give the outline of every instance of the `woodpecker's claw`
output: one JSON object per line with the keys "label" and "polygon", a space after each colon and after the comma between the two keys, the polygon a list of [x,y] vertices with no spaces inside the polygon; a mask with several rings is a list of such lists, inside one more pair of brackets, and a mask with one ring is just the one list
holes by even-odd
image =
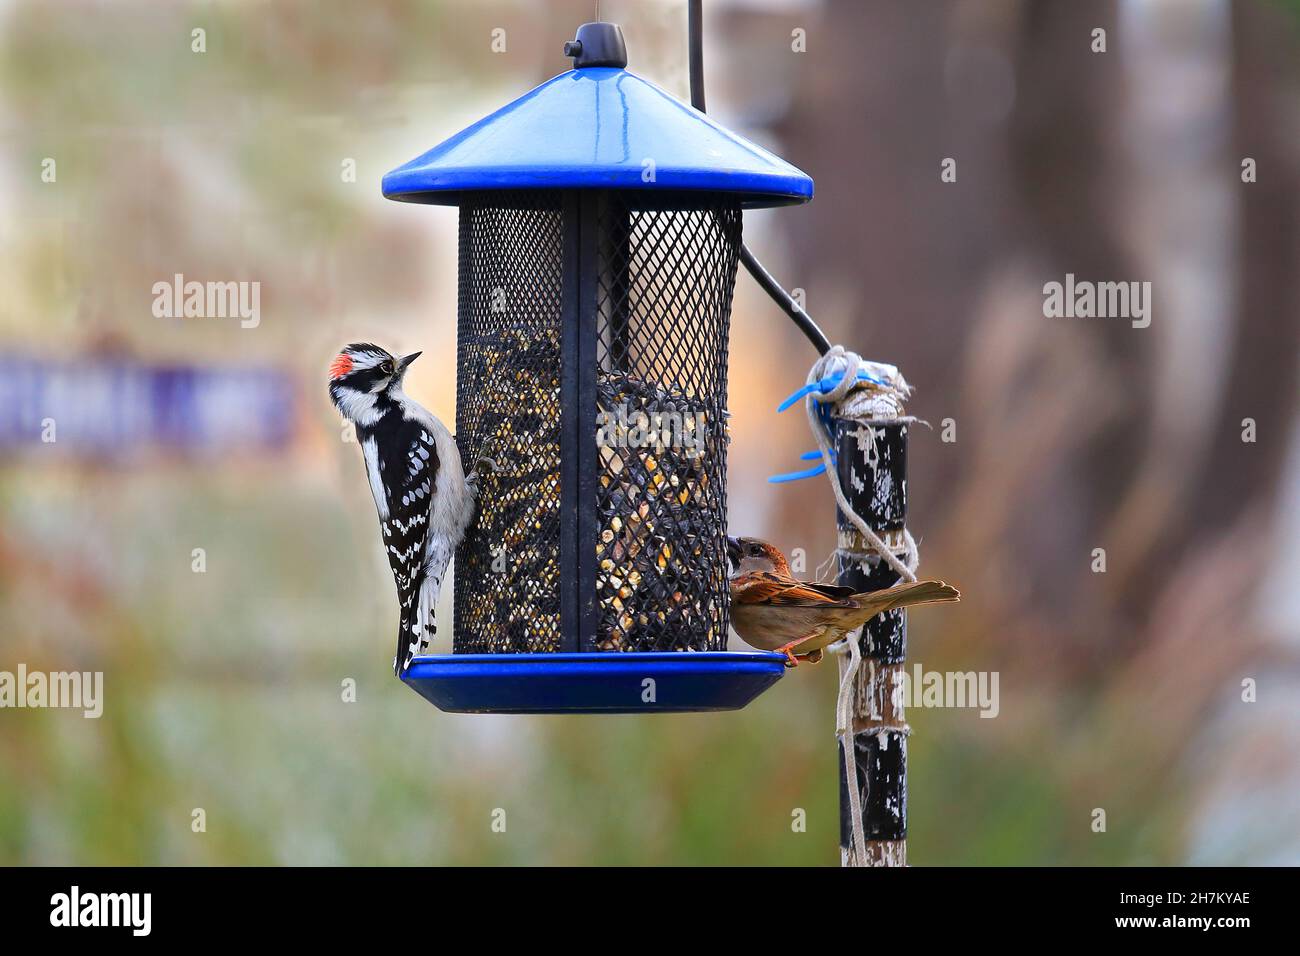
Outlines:
{"label": "woodpecker's claw", "polygon": [[485,475],[500,473],[501,469],[496,460],[482,454],[475,462],[466,476],[466,482],[476,500],[480,492],[480,481]]}

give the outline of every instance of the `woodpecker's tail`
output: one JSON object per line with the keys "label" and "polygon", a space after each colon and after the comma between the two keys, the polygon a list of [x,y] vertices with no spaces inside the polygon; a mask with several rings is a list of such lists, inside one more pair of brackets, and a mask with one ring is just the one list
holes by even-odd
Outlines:
{"label": "woodpecker's tail", "polygon": [[901,583],[880,591],[864,592],[853,596],[864,609],[869,608],[872,616],[888,610],[922,604],[957,602],[960,598],[960,592],[955,588],[943,582],[926,580],[921,581]]}
{"label": "woodpecker's tail", "polygon": [[399,629],[397,653],[394,663],[395,673],[400,679],[416,655],[426,653],[436,635],[436,608],[443,569],[438,567],[435,574],[428,569],[418,588],[414,606],[403,612]]}
{"label": "woodpecker's tail", "polygon": [[421,650],[421,631],[415,608],[408,612],[404,609],[400,621],[394,665],[395,676],[402,677],[416,654]]}

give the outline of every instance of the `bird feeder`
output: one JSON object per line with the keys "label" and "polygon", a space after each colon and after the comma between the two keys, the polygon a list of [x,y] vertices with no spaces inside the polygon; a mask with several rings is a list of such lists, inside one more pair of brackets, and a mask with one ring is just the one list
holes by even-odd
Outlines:
{"label": "bird feeder", "polygon": [[744,209],[805,202],[812,195],[808,176],[626,70],[624,38],[616,24],[590,22],[565,49],[573,67],[383,177],[383,194],[392,200],[459,206],[456,438],[466,467],[483,455],[496,465],[481,481],[479,514],[456,554],[453,654],[416,657],[405,681],[443,710],[462,712],[621,712],[739,709],[782,676],[781,655],[727,651],[729,592],[726,550],[727,355],[730,316]]}

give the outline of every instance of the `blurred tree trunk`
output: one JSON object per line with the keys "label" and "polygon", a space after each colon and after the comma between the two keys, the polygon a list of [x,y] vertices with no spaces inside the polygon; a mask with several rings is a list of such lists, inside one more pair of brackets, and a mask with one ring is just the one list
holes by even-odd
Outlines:
{"label": "blurred tree trunk", "polygon": [[[913,503],[916,528],[942,549],[952,543],[943,523],[971,518],[986,527],[961,554],[972,560],[993,541],[1031,606],[1064,622],[1091,647],[1145,619],[1146,595],[1170,578],[1171,564],[1204,541],[1207,525],[1228,528],[1248,508],[1274,503],[1295,405],[1300,307],[1297,300],[1297,216],[1300,168],[1294,140],[1295,24],[1270,4],[1232,4],[1224,61],[1232,76],[1224,94],[1225,137],[1195,125],[1212,111],[1188,92],[1187,126],[1151,140],[1174,150],[1164,161],[1190,188],[1143,199],[1165,171],[1158,159],[1135,156],[1124,123],[1143,122],[1133,70],[1150,53],[1178,54],[1178,26],[1145,35],[1158,50],[1125,49],[1134,10],[1115,3],[904,4],[831,0],[810,38],[793,104],[776,128],[786,155],[816,178],[818,200],[788,217],[793,261],[787,282],[808,288],[810,310],[837,340],[902,368],[918,390],[911,409],[936,424],[948,416],[957,420],[957,443],[913,442]],[[1082,280],[1153,281],[1153,328],[1133,329],[1128,321],[1044,319],[1041,286],[1069,272]],[[1225,291],[1223,307],[1173,296],[1190,286],[1177,270],[1206,268],[1183,225],[1198,231],[1221,229],[1231,250],[1206,287]],[[1089,553],[1109,543],[1116,574],[1099,580],[1090,574]],[[1215,5],[1165,4],[1161,16],[1190,19]],[[1228,363],[1220,378],[1199,362],[1184,336],[1195,336],[1211,362]],[[1170,408],[1165,388],[1172,382],[1201,403]],[[1247,154],[1259,162],[1260,182],[1242,184],[1239,163]],[[1239,441],[1244,417],[1259,422],[1260,443]],[[940,162],[957,159],[957,183],[940,182]],[[1106,53],[1091,50],[1095,27],[1107,30]],[[987,460],[992,443],[1003,443],[1002,461]],[[1178,83],[1177,64],[1161,79]]]}
{"label": "blurred tree trunk", "polygon": [[[1227,400],[1215,428],[1220,435],[1239,437],[1243,417],[1257,420],[1259,440],[1254,446],[1232,441],[1234,487],[1222,487],[1219,472],[1202,474],[1197,490],[1197,506],[1202,517],[1215,525],[1229,522],[1254,503],[1274,499],[1284,475],[1283,466],[1300,395],[1300,141],[1297,137],[1300,108],[1300,63],[1295,50],[1300,28],[1300,8],[1292,6],[1290,16],[1274,4],[1232,4],[1234,47],[1233,91],[1235,108],[1234,168],[1226,171],[1240,190],[1240,260],[1238,270],[1238,321],[1232,349],[1235,358],[1230,371]],[[1240,161],[1247,156],[1257,160],[1258,182],[1242,185]]]}

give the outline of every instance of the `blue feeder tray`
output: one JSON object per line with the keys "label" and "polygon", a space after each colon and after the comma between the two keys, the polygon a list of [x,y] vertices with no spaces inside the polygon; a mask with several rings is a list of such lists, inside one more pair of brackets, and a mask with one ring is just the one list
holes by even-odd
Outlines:
{"label": "blue feeder tray", "polygon": [[[699,712],[741,709],[785,674],[785,657],[771,652],[714,652],[564,653],[524,654],[464,654],[415,657],[403,680],[442,711],[457,713],[569,714]],[[647,679],[654,680],[654,702],[644,701]]]}

